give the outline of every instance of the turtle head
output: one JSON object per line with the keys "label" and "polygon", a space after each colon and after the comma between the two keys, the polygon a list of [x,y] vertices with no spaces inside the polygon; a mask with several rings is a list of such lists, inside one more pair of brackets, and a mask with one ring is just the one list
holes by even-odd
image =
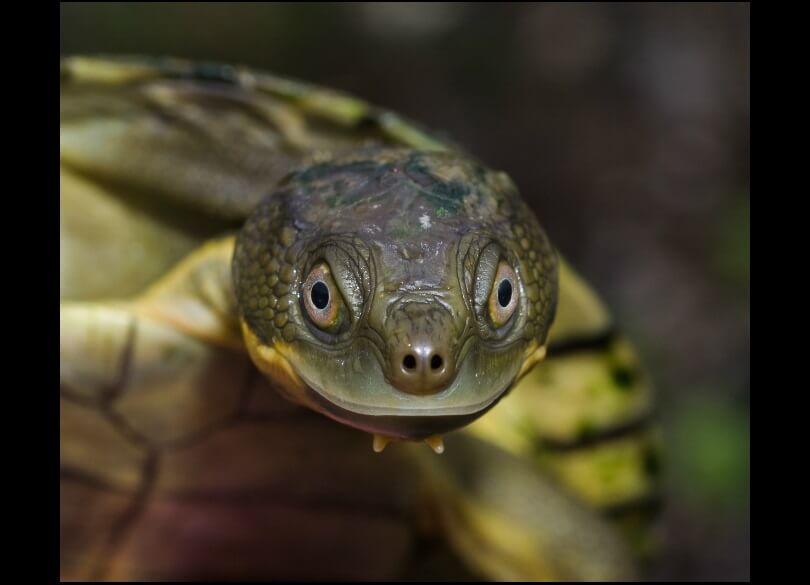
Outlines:
{"label": "turtle head", "polygon": [[510,178],[457,154],[396,149],[359,151],[294,171],[252,214],[238,237],[232,266],[246,342],[254,362],[276,382],[282,394],[344,423],[388,438],[423,439],[466,425],[490,409],[528,369],[541,359],[556,307],[557,261],[555,252],[530,210],[520,199]]}

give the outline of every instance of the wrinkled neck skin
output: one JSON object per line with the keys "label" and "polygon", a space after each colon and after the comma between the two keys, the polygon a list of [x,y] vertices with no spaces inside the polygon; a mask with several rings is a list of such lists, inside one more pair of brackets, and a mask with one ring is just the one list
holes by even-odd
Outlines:
{"label": "wrinkled neck skin", "polygon": [[278,384],[285,396],[346,424],[386,437],[417,440],[431,437],[468,424],[494,406],[510,387],[544,355],[544,346],[557,303],[557,256],[535,217],[521,199],[509,177],[456,154],[397,149],[367,149],[304,167],[290,174],[254,211],[238,237],[233,262],[233,276],[246,342],[255,364]]}

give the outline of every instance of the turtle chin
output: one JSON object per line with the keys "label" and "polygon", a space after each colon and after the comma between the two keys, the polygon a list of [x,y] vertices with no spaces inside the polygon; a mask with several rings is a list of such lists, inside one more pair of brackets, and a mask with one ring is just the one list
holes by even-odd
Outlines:
{"label": "turtle chin", "polygon": [[308,345],[291,349],[285,356],[302,384],[294,399],[344,424],[384,437],[412,440],[421,440],[463,427],[484,414],[498,402],[515,382],[523,364],[523,348],[520,343],[495,352],[476,341],[471,343],[458,365],[454,379],[440,392],[428,395],[411,394],[398,389],[387,380],[379,353],[373,343],[358,338],[349,350],[333,355]]}

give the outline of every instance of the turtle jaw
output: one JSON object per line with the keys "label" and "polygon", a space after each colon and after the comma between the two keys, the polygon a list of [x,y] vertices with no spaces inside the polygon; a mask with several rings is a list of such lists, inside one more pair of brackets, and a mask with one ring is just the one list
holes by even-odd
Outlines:
{"label": "turtle jaw", "polygon": [[487,404],[478,409],[467,413],[453,414],[385,414],[377,415],[358,412],[340,405],[326,397],[310,385],[306,385],[306,397],[308,406],[341,423],[389,440],[393,439],[417,441],[429,439],[466,426],[490,410],[506,393],[507,388],[500,392]]}
{"label": "turtle jaw", "polygon": [[381,440],[375,442],[375,451],[382,450],[385,441],[393,439],[414,441],[425,440],[438,452],[442,449],[436,437],[469,424],[490,410],[543,354],[536,344],[512,346],[500,354],[491,354],[480,344],[472,344],[472,350],[465,352],[455,379],[447,388],[436,394],[426,396],[412,395],[400,391],[387,382],[378,356],[361,344],[346,351],[358,362],[349,368],[339,359],[335,367],[328,367],[334,358],[324,360],[322,354],[307,354],[306,346],[291,345],[277,340],[273,346],[262,343],[243,320],[242,326],[247,348],[253,361],[285,398],[321,413],[341,423],[379,436]]}
{"label": "turtle jaw", "polygon": [[[375,451],[380,451],[384,448],[385,442],[377,449],[377,437],[387,440],[393,439],[410,440],[426,440],[435,451],[441,452],[442,448],[434,446],[429,439],[466,426],[485,414],[497,404],[519,380],[537,364],[545,358],[546,347],[533,342],[525,351],[521,366],[515,378],[493,394],[491,399],[464,411],[426,414],[421,414],[417,411],[404,410],[400,413],[378,414],[363,412],[354,409],[349,405],[341,405],[325,396],[323,390],[319,389],[313,384],[305,381],[298,375],[304,385],[307,405],[337,421],[375,435]],[[453,386],[445,392],[452,392]]]}
{"label": "turtle jaw", "polygon": [[494,357],[475,341],[459,360],[456,374],[448,386],[437,393],[424,395],[405,392],[387,380],[384,360],[370,343],[359,340],[338,357],[330,357],[314,353],[304,344],[293,346],[276,344],[276,349],[283,357],[300,382],[294,399],[344,424],[387,437],[411,440],[420,440],[465,426],[493,407],[515,382],[523,362],[522,347],[514,346],[503,354]]}

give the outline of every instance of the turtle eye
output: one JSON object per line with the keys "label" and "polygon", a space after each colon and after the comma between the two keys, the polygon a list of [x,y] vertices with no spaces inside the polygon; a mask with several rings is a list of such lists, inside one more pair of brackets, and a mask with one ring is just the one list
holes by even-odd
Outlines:
{"label": "turtle eye", "polygon": [[496,328],[503,326],[510,318],[516,309],[519,294],[517,284],[517,279],[514,271],[510,265],[501,260],[498,267],[488,302],[490,319]]}
{"label": "turtle eye", "polygon": [[304,283],[302,292],[307,313],[312,322],[320,329],[328,331],[337,329],[341,324],[344,312],[342,300],[332,277],[328,264],[320,263],[312,269]]}

